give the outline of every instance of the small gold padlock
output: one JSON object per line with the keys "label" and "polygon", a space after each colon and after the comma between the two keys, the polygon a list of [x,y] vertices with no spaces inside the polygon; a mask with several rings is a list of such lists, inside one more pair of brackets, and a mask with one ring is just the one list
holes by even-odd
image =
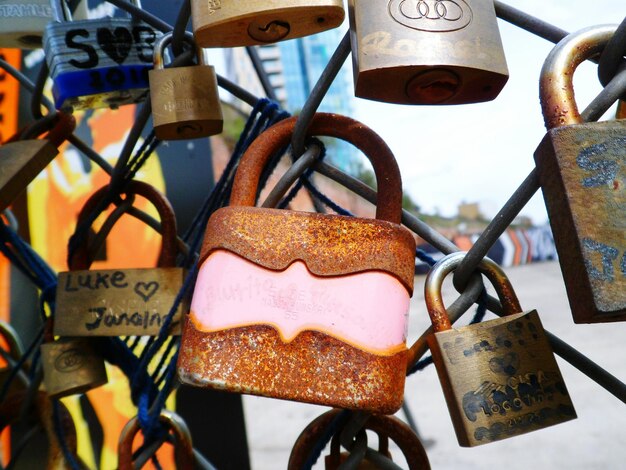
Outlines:
{"label": "small gold padlock", "polygon": [[192,0],[191,4],[194,38],[200,47],[232,47],[264,44],[311,35],[337,27],[342,23],[345,15],[342,0],[275,0],[271,2],[260,0],[237,1],[233,0]]}
{"label": "small gold padlock", "polygon": [[459,328],[453,330],[441,296],[441,287],[445,276],[459,266],[466,253],[456,252],[443,258],[431,268],[425,282],[425,301],[435,332],[428,341],[460,446],[471,447],[515,436],[574,419],[576,414],[567,389],[536,311],[520,313],[521,307],[508,278],[496,263],[486,257],[479,266],[479,271],[487,276],[495,288],[506,316],[501,318]]}
{"label": "small gold padlock", "polygon": [[150,91],[154,128],[157,139],[170,140],[191,139],[205,137],[222,133],[223,120],[218,90],[217,80],[214,67],[207,64],[206,55],[203,49],[198,48],[198,65],[192,66],[164,69],[164,55],[165,49],[172,39],[172,33],[167,33],[159,40],[154,49],[154,70],[149,71]]}
{"label": "small gold padlock", "polygon": [[357,97],[392,103],[437,105],[474,103],[492,100],[498,95],[508,79],[508,72],[492,0],[455,1],[429,0],[349,0],[349,11],[355,91]]}
{"label": "small gold padlock", "polygon": [[[174,455],[176,468],[187,470],[195,468],[195,461],[191,437],[189,430],[184,420],[174,412],[163,409],[158,420],[165,425],[173,434],[174,440]],[[133,461],[133,442],[136,435],[140,430],[139,419],[135,416],[125,425],[120,435],[118,443],[118,470],[133,470],[136,468]]]}
{"label": "small gold padlock", "polygon": [[49,320],[46,326],[46,341],[40,346],[41,352],[44,385],[47,393],[51,398],[59,398],[82,393],[105,384],[108,380],[103,357],[96,350],[92,340],[77,338],[64,338],[54,341],[52,335],[52,320]]}

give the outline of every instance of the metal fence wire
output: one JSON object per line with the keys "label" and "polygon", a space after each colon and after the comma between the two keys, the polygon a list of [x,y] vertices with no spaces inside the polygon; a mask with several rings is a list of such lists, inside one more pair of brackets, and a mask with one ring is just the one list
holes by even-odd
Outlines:
{"label": "metal fence wire", "polygon": [[[120,367],[130,380],[132,400],[139,408],[139,421],[147,440],[134,456],[137,468],[150,460],[159,468],[155,453],[164,441],[172,441],[172,436],[163,432],[158,419],[166,399],[176,388],[175,367],[180,345],[178,339],[168,336],[164,327],[160,335],[146,341],[138,337],[110,338],[101,343],[107,361]],[[299,189],[307,191],[320,210],[329,209],[342,214],[350,214],[321,192],[312,179],[313,171],[327,177],[375,205],[377,197],[375,190],[325,161],[325,149],[321,142],[309,137],[308,130],[320,104],[351,51],[349,33],[345,33],[298,116],[290,145],[293,165],[282,177],[263,203],[263,207],[285,207]],[[201,242],[208,218],[216,209],[227,205],[237,166],[244,151],[264,130],[289,116],[278,106],[276,95],[256,48],[251,46],[246,49],[267,97],[257,97],[224,77],[218,76],[218,86],[252,107],[246,126],[223,173],[201,207],[188,231],[177,240],[182,254],[177,263],[189,269],[183,287],[169,313],[168,320],[172,318],[182,297],[188,292],[195,278]],[[99,213],[112,203],[120,208],[104,226],[94,241],[101,244],[117,218],[125,211],[160,232],[161,223],[120,196],[141,167],[161,143],[152,132],[138,148],[137,143],[151,116],[150,99],[141,105],[114,167],[73,133],[68,139],[75,148],[110,175],[109,192],[90,217],[79,225],[69,244],[69,258],[87,237],[89,228]],[[498,298],[487,295],[481,276],[477,274],[479,264],[540,187],[537,170],[533,169],[477,239],[454,274],[453,282],[460,295],[447,309],[453,323],[474,305],[480,306],[473,321],[481,321],[486,309],[498,315],[504,315]],[[581,114],[586,121],[598,120],[620,97],[626,97],[626,71],[624,59],[626,19],[619,27],[601,55],[590,60],[599,63],[599,73],[604,89]],[[17,235],[7,213],[0,230],[1,249],[14,265],[29,277],[41,291],[41,313],[44,320],[54,312],[54,291],[56,275],[30,246]],[[304,461],[304,469],[312,466],[338,429],[342,429],[341,444],[359,457],[351,458],[342,468],[357,468],[363,458],[376,462],[379,468],[400,468],[385,455],[366,446],[360,436],[370,416],[367,412],[344,411],[332,421]],[[114,5],[162,32],[173,32],[172,49],[175,55],[169,67],[194,64],[196,48],[184,34],[190,18],[190,0],[183,1],[174,27],[137,6],[123,0],[108,0]],[[49,72],[44,62],[35,84],[4,60],[0,60],[0,67],[19,80],[21,87],[32,95],[31,125],[22,131],[21,138],[37,136],[50,127],[56,114],[53,104],[42,94]],[[626,404],[626,385],[577,350],[551,333],[547,333],[554,352]],[[495,8],[498,18],[555,44],[567,36],[568,32],[496,0]],[[0,392],[4,399],[12,380],[26,380],[30,386],[30,404],[34,400],[41,378],[41,368],[37,350],[44,336],[43,329],[20,360],[14,363],[13,373]],[[414,214],[403,209],[402,224],[444,254],[456,253],[460,248]],[[62,452],[70,468],[80,468],[84,465],[74,455],[59,417],[59,402],[54,400],[54,429]],[[408,375],[433,362],[423,358],[428,349],[426,338],[433,332],[430,328],[423,333],[409,352]],[[260,186],[263,187],[278,161],[276,157],[264,172]],[[201,469],[214,467],[195,450],[196,463]],[[32,360],[27,379],[23,377],[22,367],[27,360]],[[418,249],[417,257],[432,265],[434,261]],[[25,446],[26,442],[15,445],[15,460]],[[161,358],[156,365],[152,361],[156,356]],[[406,417],[412,422],[409,409]]]}

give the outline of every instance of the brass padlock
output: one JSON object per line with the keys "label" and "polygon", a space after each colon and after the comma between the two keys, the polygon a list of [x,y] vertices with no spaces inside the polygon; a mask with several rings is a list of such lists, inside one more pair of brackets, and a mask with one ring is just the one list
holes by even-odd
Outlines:
{"label": "brass padlock", "polygon": [[[23,347],[19,336],[9,323],[0,320],[0,336],[7,347],[6,352],[9,358],[15,362],[19,361],[23,354]],[[25,389],[28,384],[28,382],[22,371],[18,371],[17,375],[14,374],[13,368],[14,364],[9,364],[6,359],[0,358],[0,362],[4,364],[0,370],[0,390],[4,389],[4,386],[11,376],[13,376],[12,382],[8,389],[8,394],[11,395]]]}
{"label": "brass padlock", "polygon": [[357,97],[392,103],[436,105],[473,103],[494,100],[508,80],[508,71],[497,24],[494,6],[491,0],[456,1],[436,0],[349,0],[349,10],[355,92]]}
{"label": "brass padlock", "polygon": [[53,341],[52,330],[52,318],[46,325],[45,342],[40,346],[44,384],[47,394],[52,398],[60,398],[77,394],[81,394],[105,384],[108,382],[104,360],[93,341],[85,338],[63,338]]}
{"label": "brass padlock", "polygon": [[[191,470],[195,468],[195,460],[190,432],[184,420],[174,412],[163,409],[158,420],[165,425],[168,431],[172,431],[174,439],[174,453],[176,468],[187,470]],[[135,466],[133,460],[133,442],[136,435],[140,430],[139,419],[135,416],[125,425],[120,435],[118,443],[118,470],[135,470]]]}
{"label": "brass padlock", "polygon": [[58,148],[71,134],[75,127],[75,120],[73,116],[59,112],[54,126],[44,139],[19,140],[14,137],[0,147],[0,164],[2,168],[0,172],[0,211],[9,206],[38,174],[46,167],[59,152]]}
{"label": "brass padlock", "polygon": [[[209,219],[201,252],[190,313],[185,323],[177,367],[180,380],[191,385],[382,413],[394,413],[402,404],[407,356],[406,341],[406,324],[414,277],[415,240],[409,231],[400,225],[402,196],[400,172],[391,151],[380,137],[361,123],[340,115],[317,113],[309,129],[310,135],[332,136],[351,142],[363,151],[372,162],[379,184],[376,219],[361,218],[254,207],[259,176],[270,157],[289,143],[296,121],[295,117],[280,122],[259,136],[243,156],[236,174],[229,205],[216,211]],[[324,380],[319,380],[320,371],[324,371]]]}
{"label": "brass padlock", "polygon": [[600,53],[614,33],[616,26],[596,26],[573,33],[561,41],[550,53],[541,71],[540,92],[543,112],[548,132],[537,149],[534,156],[552,229],[574,322],[581,323],[626,321],[626,235],[624,221],[626,217],[626,194],[623,168],[626,157],[626,120],[583,123],[574,98],[573,71],[584,60]]}
{"label": "brass padlock", "polygon": [[[176,219],[169,201],[158,190],[146,183],[134,180],[129,182],[123,193],[128,197],[135,195],[143,196],[154,205],[160,215],[163,238],[157,268],[88,270],[96,253],[91,253],[86,242],[79,245],[69,261],[69,271],[59,273],[56,298],[56,314],[53,331],[56,335],[77,337],[90,336],[125,336],[158,335],[162,325],[183,285],[186,270],[176,267],[177,243]],[[82,209],[78,217],[79,224],[88,217],[108,194],[109,186],[104,186],[91,196]],[[180,334],[180,314],[186,307],[185,302],[181,302],[168,330],[168,334]]]}
{"label": "brass padlock", "polygon": [[345,15],[342,0],[280,0],[269,2],[258,0],[239,1],[235,0],[192,0],[191,5],[194,38],[200,47],[229,47],[246,46],[271,43],[311,35],[337,27],[342,23]]}
{"label": "brass padlock", "polygon": [[194,139],[222,133],[223,121],[216,75],[213,67],[207,64],[205,51],[198,47],[198,65],[164,69],[164,57],[165,49],[172,39],[172,33],[167,33],[159,40],[154,49],[154,70],[149,71],[150,91],[154,128],[157,139],[165,140]]}
{"label": "brass padlock", "polygon": [[458,251],[443,258],[430,269],[425,282],[425,300],[435,333],[429,336],[428,340],[459,444],[465,447],[471,447],[515,436],[574,419],[576,415],[574,408],[536,310],[522,313],[517,297],[507,277],[496,263],[486,257],[478,268],[493,284],[501,302],[505,317],[459,328],[452,329],[442,298],[441,289],[445,276],[459,266],[466,254]]}
{"label": "brass padlock", "polygon": [[[363,430],[370,430],[378,435],[379,443],[379,453],[386,457],[391,458],[388,448],[388,441],[392,440],[398,446],[404,457],[410,470],[427,470],[431,468],[426,452],[420,440],[409,426],[394,416],[371,415],[363,426]],[[319,416],[306,427],[298,437],[292,449],[288,463],[288,470],[299,470],[305,467],[311,456],[330,426],[339,424],[338,428],[331,442],[331,454],[325,458],[326,470],[338,468],[343,461],[344,454],[339,455],[339,441],[337,437],[341,434],[346,423],[340,416],[341,410],[333,409]],[[387,468],[376,464],[369,458],[368,453],[358,468]]]}

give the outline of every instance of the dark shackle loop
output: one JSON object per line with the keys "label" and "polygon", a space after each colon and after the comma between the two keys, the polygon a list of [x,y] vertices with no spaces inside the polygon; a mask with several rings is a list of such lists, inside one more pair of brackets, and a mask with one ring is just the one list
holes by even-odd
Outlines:
{"label": "dark shackle loop", "polygon": [[[382,138],[367,126],[346,116],[329,113],[316,113],[308,130],[310,136],[329,136],[345,140],[360,149],[372,163],[379,188],[376,213],[376,218],[399,224],[402,212],[402,189],[400,171],[392,152]],[[237,170],[230,200],[230,206],[254,206],[255,202],[259,178],[263,169],[272,155],[289,144],[297,118],[293,117],[276,124],[264,132],[255,140],[244,154]]]}

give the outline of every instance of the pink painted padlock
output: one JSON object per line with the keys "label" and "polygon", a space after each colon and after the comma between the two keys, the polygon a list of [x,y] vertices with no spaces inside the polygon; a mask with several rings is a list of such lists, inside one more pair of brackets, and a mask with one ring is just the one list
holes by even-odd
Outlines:
{"label": "pink painted padlock", "polygon": [[410,232],[400,225],[402,192],[399,169],[391,151],[380,137],[364,125],[344,116],[318,113],[313,120],[309,134],[341,138],[359,147],[372,162],[379,185],[376,219],[370,219],[254,207],[259,176],[270,156],[289,143],[296,117],[280,122],[257,138],[243,157],[237,172],[229,206],[216,211],[209,220],[201,253],[199,271],[189,315],[185,323],[178,365],[179,379],[186,384],[386,414],[394,413],[402,404],[407,357],[406,338],[408,308],[413,288],[415,241]]}

